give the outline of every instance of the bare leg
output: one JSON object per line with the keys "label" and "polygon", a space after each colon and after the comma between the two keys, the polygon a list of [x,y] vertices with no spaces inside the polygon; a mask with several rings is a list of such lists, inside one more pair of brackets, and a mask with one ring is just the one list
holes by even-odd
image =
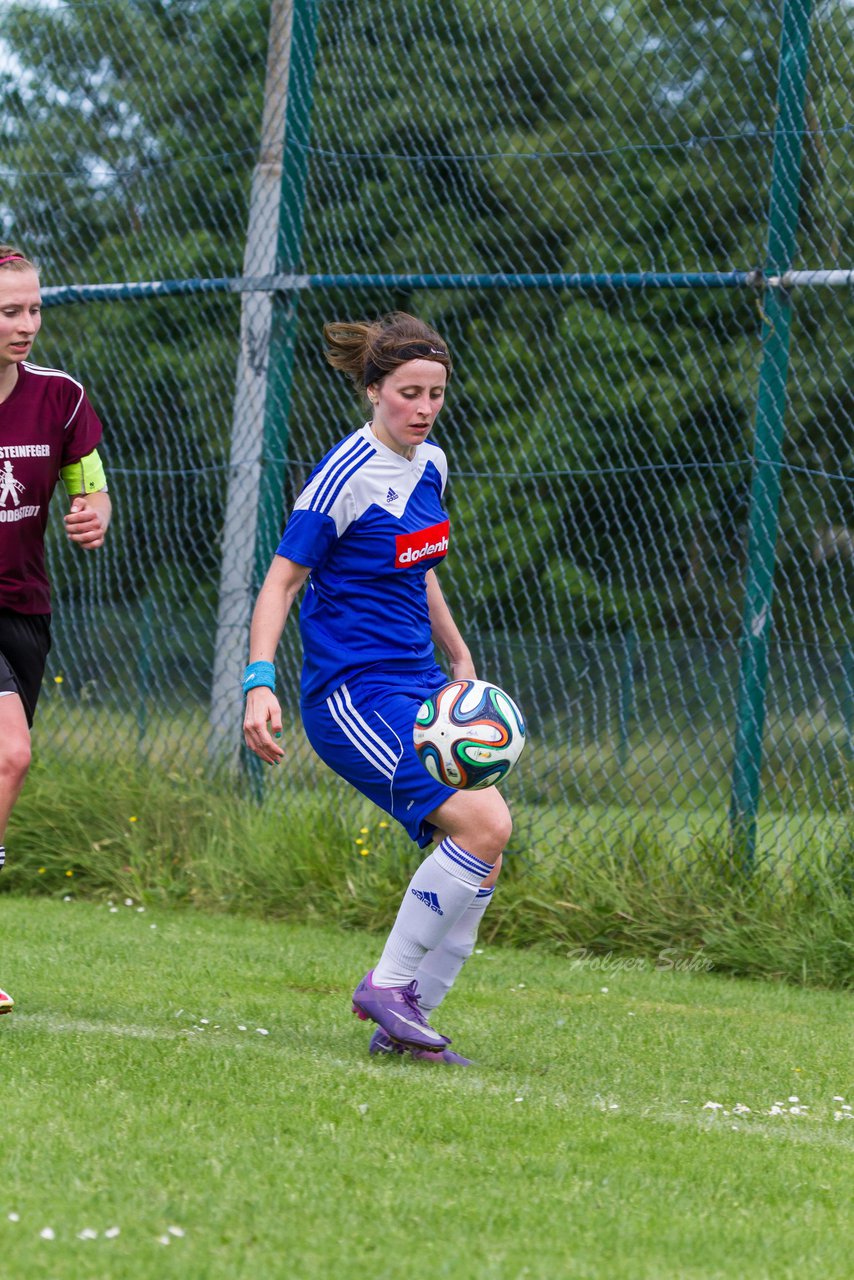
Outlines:
{"label": "bare leg", "polygon": [[31,756],[30,734],[21,698],[16,693],[0,697],[0,845],[3,841],[8,821],[21,790],[29,768]]}
{"label": "bare leg", "polygon": [[[0,869],[5,861],[4,837],[8,821],[26,777],[31,758],[30,735],[22,702],[18,694],[6,694],[0,698]],[[9,1012],[13,1006],[13,999],[5,992],[0,989],[0,1014]]]}

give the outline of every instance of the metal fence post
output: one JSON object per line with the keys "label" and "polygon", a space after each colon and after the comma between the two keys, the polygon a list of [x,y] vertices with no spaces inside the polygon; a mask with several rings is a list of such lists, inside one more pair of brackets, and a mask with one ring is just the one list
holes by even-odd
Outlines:
{"label": "metal fence post", "polygon": [[638,643],[637,633],[631,626],[623,633],[619,667],[619,692],[618,715],[619,730],[618,757],[620,767],[624,769],[628,763],[630,751],[630,734],[632,724],[636,717],[635,679],[634,672]]}
{"label": "metal fence post", "polygon": [[842,656],[843,682],[842,715],[845,737],[845,751],[849,760],[854,761],[854,645],[849,645],[844,648]]}
{"label": "metal fence post", "polygon": [[[296,317],[296,293],[245,292],[242,299],[240,360],[237,376],[211,698],[209,747],[213,754],[236,765],[239,756],[242,707],[238,684],[247,649],[247,631],[254,595],[275,548],[275,530],[281,511],[279,478],[286,445]],[[319,0],[273,0],[270,17],[261,152],[254,172],[244,265],[246,277],[296,272],[300,258],[305,187]]]}
{"label": "metal fence post", "polygon": [[[755,853],[776,548],[792,303],[784,287],[772,287],[765,292],[762,335],[762,356],[757,397],[745,593],[742,619],[737,717],[730,815],[733,851],[745,870],[752,868]],[[811,0],[787,0],[783,7],[776,112],[765,276],[782,276],[792,265],[798,224],[805,90],[810,32]]]}

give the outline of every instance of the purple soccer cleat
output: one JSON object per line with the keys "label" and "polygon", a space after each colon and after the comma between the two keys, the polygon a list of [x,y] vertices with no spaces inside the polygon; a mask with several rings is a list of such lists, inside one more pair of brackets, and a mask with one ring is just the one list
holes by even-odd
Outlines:
{"label": "purple soccer cleat", "polygon": [[473,1066],[474,1062],[456,1053],[447,1047],[440,1052],[432,1052],[419,1049],[406,1048],[392,1040],[381,1027],[377,1027],[371,1038],[369,1049],[370,1056],[383,1055],[406,1055],[413,1059],[460,1066]]}
{"label": "purple soccer cleat", "polygon": [[424,1050],[431,1054],[441,1053],[449,1043],[449,1039],[434,1030],[428,1023],[419,1006],[415,980],[404,987],[383,988],[374,986],[372,980],[373,971],[369,971],[362,980],[353,994],[353,1012],[363,1020],[374,1020],[394,1042],[408,1049]]}

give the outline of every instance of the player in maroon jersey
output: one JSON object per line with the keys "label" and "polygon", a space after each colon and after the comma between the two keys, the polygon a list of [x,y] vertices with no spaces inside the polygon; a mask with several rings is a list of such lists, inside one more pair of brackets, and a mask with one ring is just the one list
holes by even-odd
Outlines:
{"label": "player in maroon jersey", "polygon": [[[0,244],[0,868],[6,858],[3,843],[6,826],[30,764],[30,732],[50,644],[50,590],[44,564],[44,542],[50,498],[60,477],[72,501],[64,519],[67,536],[73,542],[89,550],[102,546],[112,510],[103,469],[96,450],[103,431],[81,385],[66,373],[30,364],[29,357],[41,324],[41,302],[37,269],[17,248]],[[0,1014],[10,1011],[14,1001],[0,989]]]}

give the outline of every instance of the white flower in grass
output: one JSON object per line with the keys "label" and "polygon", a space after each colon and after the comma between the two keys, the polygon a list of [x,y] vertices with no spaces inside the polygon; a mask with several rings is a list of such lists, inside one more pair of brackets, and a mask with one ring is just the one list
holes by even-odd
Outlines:
{"label": "white flower in grass", "polygon": [[833,1095],[833,1101],[843,1103],[845,1098],[841,1095]]}
{"label": "white flower in grass", "polygon": [[164,1234],[164,1235],[157,1237],[157,1242],[163,1245],[169,1245],[171,1241],[169,1234]]}
{"label": "white flower in grass", "polygon": [[185,1230],[179,1226],[174,1225],[168,1227],[167,1230],[170,1235],[180,1238],[185,1237]]}
{"label": "white flower in grass", "polygon": [[357,1108],[361,1115],[366,1114],[369,1108],[367,1103],[360,1103]]}
{"label": "white flower in grass", "polygon": [[78,1233],[77,1238],[81,1240],[93,1240],[97,1238],[98,1232],[91,1228],[86,1227]]}
{"label": "white flower in grass", "polygon": [[703,1106],[702,1110],[710,1110],[715,1111],[723,1109],[723,1104],[717,1102],[711,1101],[707,1101]]}
{"label": "white flower in grass", "polygon": [[733,1108],[733,1114],[748,1114],[751,1112],[751,1108],[742,1103],[737,1103]]}
{"label": "white flower in grass", "polygon": [[255,1029],[261,1035],[265,1036],[269,1034],[268,1030],[264,1028],[259,1027]]}
{"label": "white flower in grass", "polygon": [[525,1100],[523,1096],[517,1096],[513,1099],[515,1103],[521,1103]]}
{"label": "white flower in grass", "polygon": [[50,1227],[45,1227],[40,1232],[40,1236],[42,1239],[51,1241],[55,1239],[55,1231]]}
{"label": "white flower in grass", "polygon": [[239,1023],[237,1029],[240,1031],[246,1031],[247,1029],[248,1028],[244,1025],[240,1024]]}
{"label": "white flower in grass", "polygon": [[124,904],[126,907],[130,907],[134,905],[134,900],[131,898],[127,898],[124,900]]}
{"label": "white flower in grass", "polygon": [[119,910],[120,909],[114,906],[111,906],[108,911],[112,914],[118,913]]}
{"label": "white flower in grass", "polygon": [[120,1228],[116,1225],[105,1230],[104,1235],[105,1239],[112,1239],[117,1237],[120,1233]]}
{"label": "white flower in grass", "polygon": [[12,1222],[16,1222],[20,1221],[20,1215],[16,1212],[13,1211],[8,1214],[8,1220]]}

